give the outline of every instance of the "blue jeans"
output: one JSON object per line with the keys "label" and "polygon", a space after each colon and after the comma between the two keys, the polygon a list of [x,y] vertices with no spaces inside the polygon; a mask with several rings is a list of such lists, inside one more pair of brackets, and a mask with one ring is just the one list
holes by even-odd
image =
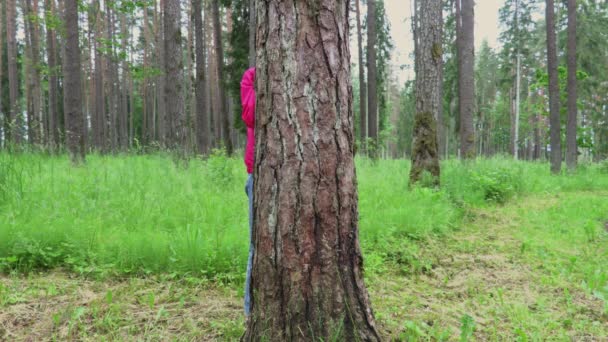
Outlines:
{"label": "blue jeans", "polygon": [[248,260],[246,278],[245,288],[244,307],[245,315],[248,316],[250,315],[251,307],[251,277],[253,258],[254,249],[253,240],[253,175],[249,173],[245,188],[245,191],[248,197],[249,207],[249,230],[250,244]]}

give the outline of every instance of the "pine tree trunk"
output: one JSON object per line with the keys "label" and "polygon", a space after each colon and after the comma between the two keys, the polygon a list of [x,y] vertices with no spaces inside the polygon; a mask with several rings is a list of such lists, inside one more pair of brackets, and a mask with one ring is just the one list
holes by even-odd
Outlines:
{"label": "pine tree trunk", "polygon": [[119,145],[121,150],[125,151],[129,147],[128,132],[128,100],[130,96],[129,89],[129,68],[127,64],[126,54],[127,50],[127,41],[129,36],[129,32],[127,29],[127,19],[125,13],[120,13],[120,31],[122,36],[121,47],[122,56],[121,59],[121,77],[120,84],[122,85],[120,93],[119,129]]}
{"label": "pine tree trunk", "polygon": [[367,97],[367,87],[365,79],[365,70],[363,49],[362,36],[360,5],[360,0],[355,0],[356,8],[357,41],[358,47],[359,80],[360,94],[360,145],[365,152],[365,147],[367,136]]}
{"label": "pine tree trunk", "polygon": [[561,147],[561,133],[560,110],[560,98],[558,78],[558,70],[556,42],[554,4],[554,0],[546,0],[546,18],[547,40],[548,71],[549,79],[550,133],[551,157],[551,171],[554,173],[559,173],[561,169],[562,158]]}
{"label": "pine tree trunk", "polygon": [[184,81],[182,53],[182,38],[180,25],[181,11],[179,0],[165,0],[164,5],[164,15],[163,19],[165,37],[164,41],[165,55],[165,72],[166,76],[165,93],[166,114],[165,121],[165,127],[168,131],[167,140],[170,147],[176,151],[184,151],[186,141],[185,138],[185,110],[183,92]]}
{"label": "pine tree trunk", "polygon": [[461,16],[461,32],[460,36],[461,40],[459,45],[461,61],[460,82],[460,132],[461,154],[464,159],[471,159],[475,157],[474,111],[475,109],[474,59],[474,0],[462,0],[460,12]]}
{"label": "pine tree trunk", "polygon": [[224,58],[222,40],[222,29],[220,24],[219,7],[219,0],[212,0],[213,14],[213,23],[215,35],[216,63],[218,82],[218,97],[219,101],[218,106],[218,111],[222,121],[222,135],[225,149],[228,155],[232,155],[233,149],[230,132],[230,121],[229,114],[226,108],[227,99],[224,85],[223,70],[224,66],[223,65]]}
{"label": "pine tree trunk", "polygon": [[362,258],[358,240],[358,213],[354,153],[354,127],[350,73],[348,0],[325,0],[322,7],[305,0],[270,0],[256,2],[256,12],[260,14],[257,35],[257,72],[256,147],[254,193],[254,237],[255,251],[252,281],[252,316],[242,340],[249,341],[311,341],[316,340],[361,341],[379,341],[368,294],[363,281]]}
{"label": "pine tree trunk", "polygon": [[101,53],[98,41],[102,38],[103,24],[101,8],[98,0],[95,0],[96,12],[96,37],[94,40],[95,60],[94,71],[95,79],[95,112],[93,115],[93,121],[95,122],[93,136],[94,136],[95,146],[98,151],[105,151],[105,147],[107,142],[106,133],[107,128],[105,110],[104,82],[103,57]]}
{"label": "pine tree trunk", "polygon": [[46,34],[47,62],[49,71],[48,88],[48,92],[49,96],[48,101],[48,129],[50,146],[51,150],[55,150],[59,145],[58,104],[58,95],[57,58],[55,31],[54,27],[50,23],[55,12],[54,0],[45,0],[45,10],[51,17],[47,17]]}
{"label": "pine tree trunk", "polygon": [[378,135],[378,110],[377,87],[377,67],[376,44],[377,38],[376,27],[375,4],[376,0],[368,0],[367,27],[367,57],[368,85],[367,89],[368,93],[368,131],[367,133],[372,142],[373,146],[368,146],[371,158],[377,158],[379,146]]}
{"label": "pine tree trunk", "polygon": [[436,119],[439,115],[441,100],[439,96],[442,85],[441,80],[441,71],[443,67],[442,56],[442,5],[440,0],[427,0],[421,2],[417,16],[419,24],[416,30],[416,36],[417,46],[415,52],[415,57],[417,61],[415,89],[416,99],[416,111],[414,119],[412,151],[412,165],[410,173],[410,184],[414,184],[422,180],[423,174],[427,171],[432,177],[433,186],[439,186],[440,170]]}
{"label": "pine tree trunk", "polygon": [[568,95],[567,102],[568,115],[567,124],[567,142],[566,161],[568,169],[572,170],[576,169],[578,156],[577,141],[577,52],[577,27],[576,0],[568,0],[568,25],[567,29],[568,33],[567,44],[567,58],[568,70],[567,91]]}
{"label": "pine tree trunk", "polygon": [[83,163],[85,159],[84,119],[82,111],[81,84],[81,66],[79,42],[78,19],[78,0],[65,0],[65,13],[64,17],[66,37],[66,41],[64,63],[64,109],[67,117],[66,138],[67,146],[70,153],[72,162],[75,164]]}
{"label": "pine tree trunk", "polygon": [[17,51],[16,28],[16,5],[15,0],[6,0],[6,21],[7,43],[8,76],[9,86],[9,100],[8,119],[10,127],[9,137],[8,141],[11,141],[16,144],[21,144],[23,137],[23,120],[19,102],[19,82],[17,66]]}
{"label": "pine tree trunk", "polygon": [[[4,68],[3,57],[4,37],[3,32],[5,17],[4,1],[0,5],[0,90],[4,89],[3,84],[3,72]],[[9,131],[7,113],[5,113],[3,105],[3,98],[4,96],[0,94],[0,135],[4,137],[4,139],[0,139],[0,148],[4,147],[7,141],[7,135],[4,133]]]}
{"label": "pine tree trunk", "polygon": [[209,147],[209,130],[206,103],[206,78],[205,65],[206,61],[204,39],[205,30],[203,28],[201,0],[192,0],[192,4],[194,12],[195,38],[196,64],[195,92],[196,102],[196,137],[198,152],[200,154],[207,154]]}
{"label": "pine tree trunk", "polygon": [[[166,135],[167,137],[166,117],[167,107],[165,97],[166,74],[162,71],[157,80],[157,122],[158,130],[157,137],[161,146],[166,146],[167,142]],[[164,2],[168,0],[160,0],[160,4],[159,8],[155,13],[155,21],[154,25],[157,30],[156,35],[157,57],[157,66],[159,69],[164,71],[165,65],[165,49],[164,45],[165,33],[163,21],[164,12]]]}
{"label": "pine tree trunk", "polygon": [[31,125],[30,130],[31,134],[29,137],[32,144],[41,144],[43,135],[42,114],[41,77],[40,74],[40,56],[39,39],[40,35],[39,24],[37,20],[38,16],[38,0],[26,0],[26,5],[28,16],[29,40],[31,45],[30,52],[30,86],[32,105]]}

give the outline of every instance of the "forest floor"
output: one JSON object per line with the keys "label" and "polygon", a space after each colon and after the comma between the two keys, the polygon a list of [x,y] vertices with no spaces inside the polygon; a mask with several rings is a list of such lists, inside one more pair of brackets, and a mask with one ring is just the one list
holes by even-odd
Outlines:
{"label": "forest floor", "polygon": [[[608,191],[575,191],[556,194],[536,194],[512,201],[503,206],[468,209],[463,224],[450,233],[437,239],[420,239],[414,253],[382,267],[375,265],[367,270],[366,277],[380,332],[388,340],[493,340],[508,341],[549,340],[608,341],[608,289],[605,285],[608,273]],[[187,277],[175,278],[169,275],[115,279],[90,279],[67,272],[0,275],[0,341],[29,341],[64,340],[213,341],[238,340],[244,328],[240,285]]]}

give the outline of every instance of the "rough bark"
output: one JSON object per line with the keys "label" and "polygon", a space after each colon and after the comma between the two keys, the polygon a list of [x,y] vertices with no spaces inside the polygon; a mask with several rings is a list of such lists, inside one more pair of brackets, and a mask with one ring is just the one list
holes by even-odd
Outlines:
{"label": "rough bark", "polygon": [[59,99],[58,94],[58,72],[56,44],[56,35],[54,27],[50,24],[55,12],[54,0],[45,0],[45,9],[48,15],[46,24],[46,36],[47,62],[49,71],[48,86],[48,131],[51,150],[56,149],[59,145],[60,141],[59,140],[58,109],[59,108],[58,103]]}
{"label": "rough bark", "polygon": [[165,92],[166,115],[165,120],[165,127],[168,131],[167,140],[170,147],[175,150],[183,149],[186,143],[185,126],[185,110],[183,92],[184,81],[182,53],[182,38],[180,26],[181,11],[179,0],[164,0],[164,16],[163,16],[165,39],[164,38],[165,57],[165,73],[166,77]]}
{"label": "rough bark", "polygon": [[[166,117],[167,107],[165,99],[166,76],[165,72],[161,72],[157,80],[157,126],[158,130],[157,135],[158,140],[161,146],[165,146],[167,142],[166,138],[167,134]],[[157,66],[160,70],[164,71],[165,65],[165,48],[164,44],[165,38],[165,33],[163,21],[164,12],[164,2],[167,0],[159,0],[160,4],[159,8],[155,13],[155,21],[154,25],[157,30],[156,33],[157,59]]]}
{"label": "rough bark", "polygon": [[461,30],[459,47],[461,50],[459,55],[461,59],[460,66],[460,102],[460,134],[461,154],[464,159],[471,159],[475,157],[475,136],[474,129],[475,95],[474,70],[474,0],[462,0],[460,12],[461,18]]}
{"label": "rough bark", "polygon": [[359,74],[360,100],[360,141],[362,149],[365,150],[365,146],[367,137],[367,88],[365,77],[365,70],[363,49],[362,36],[360,5],[360,0],[355,0],[356,6],[356,16],[357,34]]}
{"label": "rough bark", "polygon": [[95,85],[95,113],[93,114],[94,128],[93,135],[96,149],[100,151],[104,150],[106,142],[106,125],[105,108],[104,83],[104,75],[102,58],[103,58],[98,42],[101,37],[101,32],[103,32],[103,23],[101,9],[98,0],[96,0],[96,39],[94,39],[95,61],[94,65]]}
{"label": "rough bark", "polygon": [[222,134],[224,146],[228,155],[232,155],[233,149],[232,142],[230,136],[230,119],[226,104],[227,100],[224,84],[223,72],[224,62],[223,64],[224,57],[222,41],[222,28],[220,24],[219,7],[219,0],[212,0],[214,34],[215,42],[215,51],[218,82],[218,110],[222,123]]}
{"label": "rough bark", "polygon": [[550,138],[551,152],[550,156],[551,160],[551,171],[554,173],[559,173],[561,169],[562,158],[561,147],[561,133],[560,110],[560,99],[558,77],[558,70],[556,42],[554,4],[554,0],[546,0],[546,19],[547,41],[548,70],[549,80],[550,133]]}
{"label": "rough bark", "polygon": [[205,62],[206,58],[205,53],[204,37],[205,31],[203,25],[201,0],[192,0],[192,4],[194,13],[195,37],[196,65],[195,92],[196,102],[196,137],[198,153],[203,154],[207,154],[209,147],[209,130],[206,106],[206,81]]}
{"label": "rough bark", "polygon": [[257,74],[256,147],[254,193],[254,235],[255,253],[253,269],[253,309],[243,341],[311,341],[316,340],[379,341],[368,295],[363,282],[362,258],[358,240],[358,215],[354,152],[354,132],[348,25],[348,0],[323,0],[316,2],[304,0],[268,0],[255,3],[259,24],[257,34]]}
{"label": "rough bark", "polygon": [[65,0],[65,13],[64,17],[66,37],[65,45],[64,68],[64,108],[66,116],[66,121],[68,125],[66,128],[66,144],[70,153],[71,159],[74,164],[84,163],[85,157],[84,117],[82,112],[81,83],[81,55],[79,45],[78,16],[78,7],[77,0]]}
{"label": "rough bark", "polygon": [[568,25],[567,30],[568,34],[567,43],[567,62],[568,68],[567,91],[568,95],[567,104],[568,115],[566,137],[567,141],[566,162],[569,170],[574,170],[577,165],[578,154],[577,143],[577,75],[577,41],[576,36],[577,32],[576,23],[577,19],[576,8],[576,0],[568,0]]}
{"label": "rough bark", "polygon": [[[3,52],[4,40],[3,30],[5,18],[4,2],[0,4],[0,90],[3,89],[3,72],[4,68],[3,64],[4,56]],[[3,107],[3,96],[0,95],[0,135],[4,136],[5,139],[0,140],[0,147],[4,147],[6,143],[7,135],[3,133],[9,131],[8,124],[8,119]]]}
{"label": "rough bark", "polygon": [[120,97],[120,107],[118,125],[119,123],[119,145],[122,150],[126,150],[129,146],[128,120],[129,112],[128,100],[131,95],[129,91],[129,68],[127,64],[127,41],[129,36],[129,32],[127,29],[127,19],[125,13],[120,13],[120,31],[122,36],[121,43],[121,51],[123,55],[121,62],[121,78],[120,82],[121,86]]}
{"label": "rough bark", "polygon": [[6,21],[7,43],[7,51],[9,91],[9,106],[7,113],[10,129],[8,142],[9,140],[16,144],[20,144],[23,139],[23,119],[20,108],[19,101],[19,82],[17,66],[17,52],[16,29],[16,5],[15,0],[6,0]]}
{"label": "rough bark", "polygon": [[376,0],[368,0],[367,27],[367,69],[368,85],[367,90],[368,94],[368,136],[371,140],[373,146],[368,146],[372,157],[377,157],[377,149],[379,148],[378,133],[378,110],[377,87],[377,63],[376,46],[377,36],[376,32],[375,3]]}
{"label": "rough bark", "polygon": [[29,69],[30,73],[29,78],[29,87],[31,94],[31,119],[28,126],[30,143],[41,144],[43,136],[42,106],[40,64],[40,32],[38,20],[38,0],[26,0],[26,12],[28,16],[27,25],[29,33],[30,52]]}
{"label": "rough bark", "polygon": [[415,184],[422,180],[425,171],[431,176],[433,186],[439,186],[440,176],[439,156],[436,119],[439,115],[441,100],[439,96],[441,92],[441,71],[443,67],[442,58],[442,5],[440,0],[428,0],[421,2],[417,16],[419,23],[416,33],[417,45],[415,55],[417,61],[415,89],[416,101],[416,111],[414,119],[412,151],[412,165],[410,173],[410,184]]}

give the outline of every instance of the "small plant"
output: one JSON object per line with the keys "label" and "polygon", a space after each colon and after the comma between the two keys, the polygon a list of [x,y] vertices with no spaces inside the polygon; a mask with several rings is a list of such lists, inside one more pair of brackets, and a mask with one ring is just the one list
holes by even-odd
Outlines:
{"label": "small plant", "polygon": [[462,316],[461,321],[461,326],[460,331],[461,329],[460,338],[460,342],[465,342],[470,341],[473,336],[474,332],[475,332],[476,326],[475,322],[473,318],[467,314],[466,314]]}

